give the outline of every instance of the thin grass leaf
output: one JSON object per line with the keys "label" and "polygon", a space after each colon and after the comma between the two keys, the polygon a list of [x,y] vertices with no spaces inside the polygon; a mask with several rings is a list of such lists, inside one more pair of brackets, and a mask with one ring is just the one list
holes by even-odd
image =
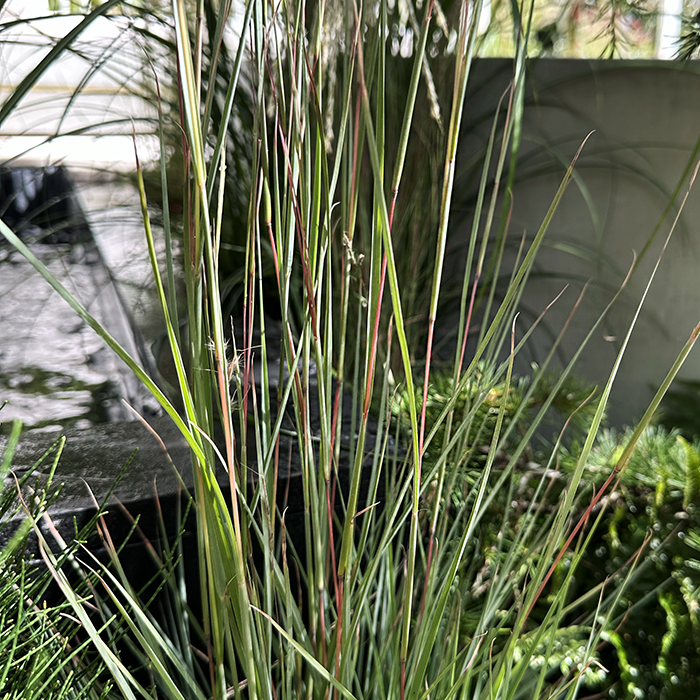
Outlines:
{"label": "thin grass leaf", "polygon": [[82,33],[98,18],[123,1],[121,0],[107,0],[89,13],[78,24],[56,43],[37,65],[25,76],[19,84],[6,99],[0,108],[0,126],[4,123],[8,117],[12,115],[15,109],[24,96],[32,89],[41,77],[70,46],[77,37]]}

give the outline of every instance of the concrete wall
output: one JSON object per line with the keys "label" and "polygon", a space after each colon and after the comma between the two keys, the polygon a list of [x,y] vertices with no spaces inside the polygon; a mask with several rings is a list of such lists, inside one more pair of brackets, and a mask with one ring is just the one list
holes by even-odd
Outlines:
{"label": "concrete wall", "polygon": [[[565,168],[588,133],[594,130],[576,167],[576,181],[571,184],[553,221],[523,304],[537,315],[567,282],[572,285],[547,316],[551,331],[558,333],[586,279],[592,282],[562,349],[569,358],[622,281],[635,253],[643,249],[680,179],[700,134],[700,70],[693,63],[682,65],[666,62],[547,60],[530,63],[521,154],[509,238],[513,244],[526,232],[530,238],[537,230],[564,174]],[[700,182],[692,192],[648,296],[614,388],[609,415],[615,425],[638,420],[700,316]],[[677,210],[672,210],[621,298],[583,353],[578,372],[602,385],[610,372],[618,350]],[[459,156],[462,167],[485,144],[495,105],[510,81],[512,68],[507,60],[482,60],[475,65]],[[463,178],[456,185],[456,225],[452,234],[453,252],[463,252],[474,213],[469,201],[476,185]],[[700,379],[700,350],[692,352],[680,376]],[[532,360],[541,360],[549,340],[541,332],[532,350]],[[529,322],[525,314],[519,322],[523,331]]]}

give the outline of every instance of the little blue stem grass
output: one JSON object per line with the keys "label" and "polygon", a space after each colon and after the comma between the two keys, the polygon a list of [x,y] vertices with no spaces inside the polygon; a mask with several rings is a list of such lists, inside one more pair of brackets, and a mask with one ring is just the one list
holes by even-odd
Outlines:
{"label": "little blue stem grass", "polygon": [[[353,3],[341,18],[345,49],[333,141],[326,129],[332,66],[323,56],[330,10],[322,2],[310,27],[311,7],[247,0],[232,72],[221,94],[216,93],[230,3],[201,0],[193,16],[186,0],[173,0],[178,95],[184,160],[184,240],[187,349],[179,335],[172,254],[166,256],[167,286],[161,279],[141,168],[137,166],[146,241],[181,394],[182,417],[156,384],[1,221],[0,231],[146,384],[181,431],[192,450],[202,620],[170,639],[164,635],[121,577],[101,573],[106,599],[148,664],[163,698],[387,698],[464,698],[575,697],[580,675],[561,687],[545,688],[545,669],[534,673],[528,656],[542,639],[551,645],[570,608],[564,604],[575,563],[539,624],[530,617],[556,566],[587,523],[592,510],[628,462],[641,433],[700,333],[699,324],[679,355],[615,469],[572,528],[569,519],[580,500],[582,475],[636,316],[601,397],[581,457],[558,509],[546,516],[535,496],[512,543],[499,539],[491,582],[471,638],[462,636],[463,596],[470,587],[467,551],[477,551],[481,528],[495,499],[513,487],[517,464],[563,383],[603,317],[596,322],[521,439],[508,448],[508,464],[498,471],[494,464],[517,422],[504,423],[516,357],[550,306],[516,339],[518,306],[539,247],[572,176],[577,152],[530,247],[519,252],[503,301],[491,312],[512,203],[510,191],[520,138],[527,43],[520,32],[498,156],[491,162],[499,134],[497,113],[490,133],[467,252],[454,363],[454,395],[431,427],[427,407],[463,104],[476,44],[480,3],[461,3],[437,225],[429,301],[423,375],[416,377],[407,327],[406,293],[396,260],[406,242],[400,226],[404,172],[413,137],[421,75],[428,75],[426,47],[436,3],[425,3],[398,138],[387,125],[387,1],[380,1],[376,15]],[[219,261],[222,248],[228,130],[247,55],[251,75],[253,165],[246,228],[240,353],[222,310]],[[301,479],[304,556],[288,534],[285,510],[278,510],[278,477],[285,468],[280,450],[284,413],[293,413]],[[475,455],[469,437],[488,393],[504,380],[486,461],[463,504],[449,508],[459,463]],[[133,677],[103,637],[46,547],[45,560],[125,697],[153,697]],[[410,445],[405,458],[390,449],[392,345],[397,343],[408,406]],[[277,300],[264,294],[263,242],[269,240],[281,322],[276,414],[268,365],[266,314]],[[355,350],[347,497],[339,482],[348,345]],[[1,123],[51,62],[41,61],[0,109]],[[456,414],[456,399],[476,377],[481,362],[490,369],[462,415]],[[117,3],[113,0],[94,11],[51,53],[53,61],[91,21]],[[464,368],[466,342],[478,307],[484,315],[475,351]],[[367,501],[360,500],[370,432],[375,440]],[[162,196],[167,211],[164,117],[160,112]],[[444,425],[440,457],[427,468],[424,455]],[[589,663],[603,627],[592,624],[584,665]],[[580,297],[541,367],[547,368],[580,302]],[[224,468],[231,496],[225,499],[215,475]],[[428,503],[427,538],[423,541],[420,500]],[[223,455],[213,440],[217,418],[223,431]],[[300,602],[292,587],[292,571],[306,591]],[[223,104],[221,124],[211,122],[217,98]],[[259,342],[262,372],[255,375],[254,344]],[[598,604],[612,618],[617,598]],[[259,570],[253,565],[253,542],[265,563]],[[525,9],[513,6],[517,33]],[[383,479],[385,495],[381,510],[375,501]],[[548,459],[554,465],[564,430]],[[105,538],[121,576],[115,545]],[[429,487],[435,482],[437,495],[430,504]],[[505,188],[500,221],[495,211]],[[217,22],[210,28],[204,3]],[[389,346],[380,364],[383,336]],[[579,562],[586,538],[575,552]]]}

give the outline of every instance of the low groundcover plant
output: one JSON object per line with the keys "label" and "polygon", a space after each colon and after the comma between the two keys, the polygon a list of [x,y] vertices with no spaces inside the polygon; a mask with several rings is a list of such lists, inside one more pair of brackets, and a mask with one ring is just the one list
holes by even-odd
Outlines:
{"label": "low groundcover plant", "polygon": [[[388,124],[388,4],[266,2],[248,0],[237,18],[241,37],[227,73],[220,71],[220,47],[231,47],[230,3],[172,1],[172,36],[151,39],[170,43],[175,59],[178,114],[160,111],[162,212],[169,212],[167,130],[174,126],[182,142],[182,260],[185,290],[177,289],[173,242],[179,222],[163,218],[166,260],[160,261],[140,166],[138,172],[146,239],[179,393],[170,399],[2,222],[0,230],[143,381],[176,424],[191,447],[198,556],[162,573],[171,607],[165,621],[152,614],[122,574],[116,549],[92,603],[113,610],[110,629],[100,629],[45,546],[46,562],[124,698],[449,698],[575,698],[586,684],[606,681],[598,650],[617,622],[624,586],[573,592],[572,582],[604,510],[600,501],[627,467],[639,437],[698,336],[696,327],[640,423],[594,493],[586,489],[585,470],[634,321],[605,386],[568,410],[539,470],[528,472],[525,497],[520,466],[600,319],[569,364],[557,375],[550,372],[558,344],[578,305],[566,296],[551,303],[570,304],[572,314],[530,381],[517,385],[514,361],[548,309],[527,329],[518,321],[518,310],[537,251],[571,177],[575,156],[535,237],[517,256],[506,292],[495,296],[508,228],[508,193],[519,145],[527,47],[527,7],[513,6],[517,44],[512,83],[495,116],[465,255],[454,358],[446,370],[452,390],[438,411],[429,412],[433,355],[464,96],[477,43],[480,2],[409,4],[413,42],[410,79],[401,99],[401,123]],[[454,79],[447,87],[439,194],[433,203],[436,228],[420,245],[431,246],[426,333],[409,334],[398,260],[404,253],[393,238],[411,183],[403,177],[407,154],[421,147],[415,106],[433,79],[426,49],[438,21],[450,38],[445,60]],[[227,130],[243,74],[252,100],[251,159],[240,312],[231,317],[222,310],[220,263],[228,179]],[[291,538],[278,478],[288,467],[288,456],[279,446],[291,436],[303,501],[301,541]],[[552,477],[573,419],[586,413],[585,427],[573,465],[551,501]],[[477,468],[454,499],[453,479],[483,445]],[[184,565],[198,569],[198,590],[186,590],[178,570]],[[109,641],[118,633],[140,665],[137,672]],[[20,83],[11,99],[28,91],[41,73],[41,64]],[[118,4],[107,2],[85,16],[84,24]],[[635,557],[619,570],[624,580],[633,577]],[[280,328],[278,348],[269,343],[272,320]],[[271,291],[262,249],[274,267]],[[509,400],[516,383],[520,401]]]}
{"label": "low groundcover plant", "polygon": [[[50,571],[38,571],[27,559],[32,524],[44,517],[48,508],[58,495],[52,481],[65,439],[59,439],[33,468],[12,479],[10,469],[22,425],[15,421],[0,460],[0,540],[3,544],[0,548],[0,697],[4,700],[100,700],[110,695],[111,686],[103,664],[90,652],[92,645],[80,635],[81,625],[71,616],[68,602],[47,604],[44,596],[51,582]],[[72,543],[58,559],[63,563],[75,553],[76,545]],[[83,538],[95,522],[76,537]],[[41,478],[36,472],[43,471]]]}

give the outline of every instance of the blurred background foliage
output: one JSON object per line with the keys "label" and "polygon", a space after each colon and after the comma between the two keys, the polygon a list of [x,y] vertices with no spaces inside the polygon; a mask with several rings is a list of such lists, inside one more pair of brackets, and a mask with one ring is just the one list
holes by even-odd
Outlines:
{"label": "blurred background foliage", "polygon": [[[532,48],[530,55],[579,58],[670,58],[661,36],[661,20],[666,16],[682,24],[681,35],[688,36],[697,34],[700,3],[696,0],[542,0],[535,3],[524,3],[521,10]],[[479,28],[481,37],[480,56],[511,56],[514,52],[513,11],[511,0],[490,0],[484,4]],[[424,0],[413,3],[409,0],[390,0],[389,4],[391,55],[407,58],[413,54],[416,32],[415,11],[422,12]],[[456,35],[452,14],[455,4],[453,0],[436,3],[437,19],[427,52],[431,59],[454,50]],[[99,6],[99,0],[47,0],[49,12],[58,13],[81,13]],[[160,4],[167,9],[168,4],[153,0],[134,0],[116,7],[112,12],[134,17],[152,10]],[[683,58],[689,58],[685,42],[673,52]]]}
{"label": "blurred background foliage", "polygon": [[[617,683],[606,691],[606,697],[677,699],[697,697],[700,692],[700,678],[697,673],[700,663],[700,541],[700,442],[684,440],[679,430],[651,426],[644,431],[629,466],[605,501],[602,521],[587,548],[584,565],[578,568],[570,594],[574,597],[604,588],[608,595],[623,585],[625,571],[631,561],[638,561],[631,576],[624,586],[617,617],[599,653],[603,665],[615,669]],[[602,430],[587,463],[587,474],[592,490],[601,486],[633,433],[629,429],[625,431]],[[562,473],[568,473],[575,463],[563,458]],[[594,610],[598,600],[589,599],[588,608]],[[570,563],[565,558],[560,565],[564,570]]]}

